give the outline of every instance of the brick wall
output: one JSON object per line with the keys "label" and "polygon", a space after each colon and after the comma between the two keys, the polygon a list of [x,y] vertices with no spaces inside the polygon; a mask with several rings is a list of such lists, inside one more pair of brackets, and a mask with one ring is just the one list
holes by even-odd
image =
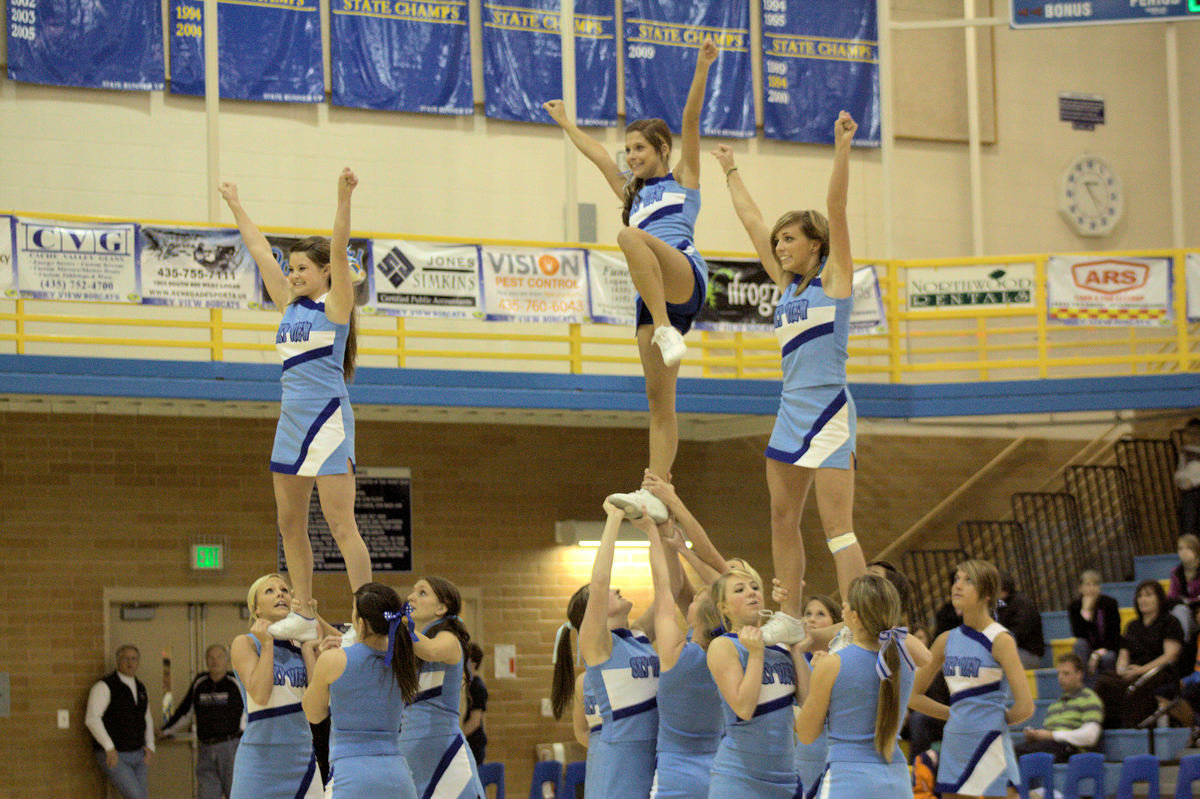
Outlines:
{"label": "brick wall", "polygon": [[[0,412],[0,560],[4,565],[4,599],[0,603],[0,670],[12,675],[12,718],[0,719],[0,763],[21,764],[0,786],[0,797],[98,797],[104,795],[82,723],[87,689],[106,668],[102,591],[105,586],[142,587],[213,585],[187,569],[187,548],[193,534],[225,535],[230,567],[220,584],[240,588],[274,565],[274,507],[266,461],[275,427],[273,419],[14,413]],[[530,778],[534,743],[571,738],[569,725],[540,717],[540,698],[550,695],[550,650],[569,595],[588,578],[591,552],[554,544],[555,520],[601,518],[600,503],[606,492],[634,488],[641,472],[646,437],[641,430],[485,425],[404,424],[361,420],[358,426],[358,463],[370,466],[409,466],[413,471],[414,573],[440,574],[482,593],[486,677],[491,677],[491,644],[516,644],[518,680],[489,680],[489,758],[506,762],[510,792],[520,795]],[[878,551],[1004,446],[1003,439],[862,437],[855,521],[868,554]],[[769,575],[769,514],[761,453],[764,437],[682,445],[675,468],[677,488],[724,552],[745,556]],[[613,578],[639,610],[650,600],[643,549],[620,552]],[[834,584],[813,500],[803,521],[810,554],[810,589],[829,590]],[[349,614],[343,575],[317,577],[315,589],[331,619]],[[56,730],[53,711],[60,706],[72,710],[72,729]],[[388,575],[382,580],[398,587],[411,585],[411,575]]]}

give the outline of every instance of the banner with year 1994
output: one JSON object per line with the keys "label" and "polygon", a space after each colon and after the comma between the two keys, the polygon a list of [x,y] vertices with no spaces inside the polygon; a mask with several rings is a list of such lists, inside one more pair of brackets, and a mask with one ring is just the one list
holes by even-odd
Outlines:
{"label": "banner with year 1994", "polygon": [[699,45],[706,40],[712,40],[721,52],[709,72],[700,126],[702,135],[747,138],[755,135],[751,74],[748,0],[725,0],[716,4],[705,0],[624,0],[626,116],[628,120],[662,117],[673,132],[680,133],[683,109],[695,69]]}
{"label": "banner with year 1994", "polygon": [[237,229],[218,230],[140,226],[138,239],[139,273],[144,304],[188,307],[244,309],[261,307],[260,278],[254,261],[243,245]]}
{"label": "banner with year 1994", "polygon": [[[220,97],[232,99],[316,103],[324,100],[320,15],[317,0],[222,0],[218,6]],[[198,0],[171,0],[172,17],[172,93],[199,95],[204,93],[205,74],[202,48],[203,3]]]}
{"label": "banner with year 1994", "polygon": [[424,0],[415,3],[404,0],[331,0],[331,32],[332,102],[337,105],[385,110],[464,115],[473,113],[473,93],[470,63],[470,37],[467,0]]}
{"label": "banner with year 1994", "polygon": [[374,264],[370,274],[370,301],[363,308],[363,313],[402,316],[466,319],[482,316],[479,306],[479,249],[477,245],[463,244],[431,244],[398,240],[374,239]]}
{"label": "banner with year 1994", "polygon": [[770,138],[832,144],[834,140],[834,123],[840,110],[847,110],[859,124],[855,145],[877,147],[880,143],[880,101],[878,71],[878,31],[875,0],[762,0],[763,14],[764,133]]}
{"label": "banner with year 1994", "polygon": [[14,253],[16,286],[21,297],[38,299],[141,303],[136,260],[136,225],[132,223],[118,224],[85,223],[18,217],[14,220]]}
{"label": "banner with year 1994", "polygon": [[486,319],[494,321],[545,322],[583,322],[587,305],[587,280],[584,250],[571,248],[550,248],[546,249],[484,246],[480,248],[480,288]]}
{"label": "banner with year 1994", "polygon": [[76,87],[127,90],[163,90],[165,82],[160,5],[155,0],[8,0],[8,78],[17,81]]}

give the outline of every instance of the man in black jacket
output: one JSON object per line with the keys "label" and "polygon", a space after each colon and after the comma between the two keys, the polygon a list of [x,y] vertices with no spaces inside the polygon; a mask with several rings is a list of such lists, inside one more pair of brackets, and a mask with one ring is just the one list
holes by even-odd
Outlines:
{"label": "man in black jacket", "polygon": [[135,676],[140,662],[140,653],[136,646],[125,644],[116,651],[116,669],[93,685],[88,698],[85,724],[93,736],[96,759],[101,769],[124,799],[149,799],[147,769],[154,752],[154,732],[146,688]]}
{"label": "man in black jacket", "polygon": [[243,726],[243,704],[240,685],[229,672],[229,653],[222,644],[213,644],[206,650],[206,664],[208,671],[200,674],[194,679],[175,714],[166,722],[161,734],[168,735],[184,729],[191,714],[195,713],[197,738],[199,743],[196,770],[198,786],[198,799],[221,799],[222,794],[231,795],[233,763]]}
{"label": "man in black jacket", "polygon": [[1012,633],[1016,642],[1022,666],[1027,669],[1041,668],[1045,649],[1041,616],[1033,600],[1016,589],[1014,581],[1010,574],[1003,572],[1000,598],[1002,602],[997,614],[997,620]]}

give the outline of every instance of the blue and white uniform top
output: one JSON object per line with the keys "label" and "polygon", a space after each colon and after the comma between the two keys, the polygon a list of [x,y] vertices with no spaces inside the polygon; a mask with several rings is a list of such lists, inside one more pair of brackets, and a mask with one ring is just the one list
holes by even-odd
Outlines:
{"label": "blue and white uniform top", "polygon": [[603,717],[600,711],[597,696],[602,690],[602,681],[598,671],[586,670],[583,683],[583,694],[582,698],[585,718],[589,731],[589,735],[595,735],[601,732],[603,725]]}
{"label": "blue and white uniform top", "polygon": [[1006,728],[1005,714],[1009,688],[1003,669],[992,653],[993,643],[998,636],[1009,631],[997,622],[992,622],[982,632],[963,624],[951,631],[946,639],[943,672],[950,694],[951,710],[945,730],[949,732],[965,732],[1002,730]]}
{"label": "blue and white uniform top", "polygon": [[[747,720],[741,719],[722,697],[721,705],[725,722],[724,746],[741,751],[759,754],[785,756],[789,764],[793,762],[795,741],[793,705],[796,701],[796,672],[789,651],[780,645],[764,646],[763,672],[757,706],[752,717]],[[746,667],[749,653],[733,632],[724,635],[734,642],[742,668]]]}
{"label": "blue and white uniform top", "polygon": [[[450,735],[460,731],[459,716],[459,705],[463,684],[463,659],[456,663],[422,662],[418,676],[418,692],[411,703],[404,708],[401,723],[401,739],[410,739]],[[422,633],[438,623],[439,619],[426,626]]]}
{"label": "blue and white uniform top", "polygon": [[325,315],[325,294],[314,300],[304,297],[298,298],[285,309],[276,337],[276,350],[283,362],[282,383],[282,396],[284,401],[291,399],[328,399],[348,396],[342,368],[349,328],[349,324],[334,324]]}
{"label": "blue and white uniform top", "polygon": [[[828,762],[849,762],[882,763],[882,759],[874,744],[880,680],[876,672],[877,653],[852,644],[839,651],[840,667],[831,692],[827,721],[828,752],[827,757]],[[902,656],[899,665],[900,689],[900,718],[903,717],[912,689],[914,673]],[[904,759],[897,742],[891,762],[903,763]],[[900,641],[892,646],[904,646]]]}
{"label": "blue and white uniform top", "polygon": [[694,240],[694,231],[701,204],[699,189],[682,187],[671,173],[661,177],[647,179],[632,203],[629,215],[629,225],[643,230],[671,245],[680,249]]}
{"label": "blue and white uniform top", "polygon": [[[274,672],[271,691],[267,704],[259,705],[247,691],[246,704],[248,713],[247,724],[241,740],[243,744],[250,743],[258,744],[311,743],[311,731],[301,705],[302,696],[308,684],[307,670],[299,647],[289,641],[272,640]],[[262,643],[250,633],[257,652],[262,656]],[[248,675],[238,675],[239,681],[245,686]]]}
{"label": "blue and white uniform top", "polygon": [[785,396],[791,391],[818,386],[846,386],[847,349],[853,298],[833,299],[825,295],[819,273],[802,291],[798,291],[803,278],[797,275],[783,291],[774,313],[774,329],[782,352],[783,392]]}
{"label": "blue and white uniform top", "polygon": [[724,729],[724,720],[720,705],[720,695],[707,664],[706,651],[693,641],[689,639],[683,648],[675,665],[660,676],[658,691],[664,701],[659,703],[659,727],[656,748],[658,752],[711,753],[717,751]]}
{"label": "blue and white uniform top", "polygon": [[659,722],[657,699],[659,676],[659,660],[648,637],[639,631],[611,629],[612,651],[607,661],[597,666],[588,665],[585,674],[585,686],[590,683],[595,689],[596,707],[602,718],[601,740],[609,742],[651,741],[657,740]]}
{"label": "blue and white uniform top", "polygon": [[330,685],[330,761],[348,757],[400,754],[399,733],[404,705],[401,691],[395,679],[392,667],[384,662],[386,653],[374,650],[361,642],[345,648],[346,666],[341,676]]}

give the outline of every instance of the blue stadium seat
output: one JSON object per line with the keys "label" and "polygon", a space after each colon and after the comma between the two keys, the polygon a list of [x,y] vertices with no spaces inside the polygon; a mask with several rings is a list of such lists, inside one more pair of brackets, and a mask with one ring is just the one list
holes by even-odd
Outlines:
{"label": "blue stadium seat", "polygon": [[[1021,799],[1030,799],[1030,790],[1036,787],[1044,787],[1046,796],[1053,796],[1054,774],[1054,756],[1044,752],[1035,752],[1020,756],[1018,760],[1020,780],[1019,792]],[[1040,784],[1035,786],[1035,780]]]}
{"label": "blue stadium seat", "polygon": [[1149,579],[1158,580],[1169,578],[1171,570],[1179,563],[1178,555],[1174,553],[1166,554],[1147,555],[1134,557],[1134,583]]}
{"label": "blue stadium seat", "polygon": [[1139,729],[1105,729],[1102,735],[1101,742],[1105,760],[1112,762],[1122,762],[1131,756],[1149,754],[1149,731]]}
{"label": "blue stadium seat", "polygon": [[1072,637],[1069,619],[1067,610],[1060,611],[1045,611],[1041,613],[1042,620],[1043,636],[1048,645],[1051,640]]}
{"label": "blue stadium seat", "polygon": [[1138,782],[1147,782],[1147,796],[1152,797],[1159,797],[1159,763],[1157,758],[1152,755],[1145,754],[1132,756],[1123,761],[1120,778],[1115,795],[1115,799],[1134,799],[1133,785]]}
{"label": "blue stadium seat", "polygon": [[565,769],[561,787],[557,795],[560,799],[575,799],[577,794],[576,787],[585,785],[586,769],[586,761],[577,761],[567,764]]}
{"label": "blue stadium seat", "polygon": [[506,799],[505,780],[505,773],[504,764],[500,762],[488,762],[480,765],[478,769],[480,780],[485,791],[489,785],[496,785],[495,799]]}
{"label": "blue stadium seat", "polygon": [[1035,670],[1035,676],[1037,695],[1038,700],[1048,699],[1052,701],[1061,696],[1061,688],[1057,679],[1057,670],[1053,668],[1044,668]]}
{"label": "blue stadium seat", "polygon": [[535,765],[528,799],[543,799],[543,784],[550,783],[554,790],[558,791],[562,778],[562,762],[555,760],[538,761]]}
{"label": "blue stadium seat", "polygon": [[1180,759],[1175,792],[1175,799],[1191,799],[1196,795],[1192,789],[1193,782],[1200,781],[1200,754],[1191,754]]}
{"label": "blue stadium seat", "polygon": [[1071,756],[1066,767],[1066,772],[1062,780],[1062,791],[1064,799],[1080,799],[1080,782],[1091,780],[1091,791],[1082,794],[1102,799],[1107,796],[1105,789],[1105,772],[1103,755],[1097,752],[1089,752]]}
{"label": "blue stadium seat", "polygon": [[1187,746],[1191,737],[1191,729],[1181,727],[1179,728],[1158,728],[1154,730],[1154,753],[1161,761],[1172,761],[1178,758],[1180,754]]}
{"label": "blue stadium seat", "polygon": [[1102,593],[1115,599],[1119,607],[1134,607],[1134,593],[1136,588],[1137,582],[1131,581],[1129,582],[1123,582],[1103,583],[1101,587]]}

